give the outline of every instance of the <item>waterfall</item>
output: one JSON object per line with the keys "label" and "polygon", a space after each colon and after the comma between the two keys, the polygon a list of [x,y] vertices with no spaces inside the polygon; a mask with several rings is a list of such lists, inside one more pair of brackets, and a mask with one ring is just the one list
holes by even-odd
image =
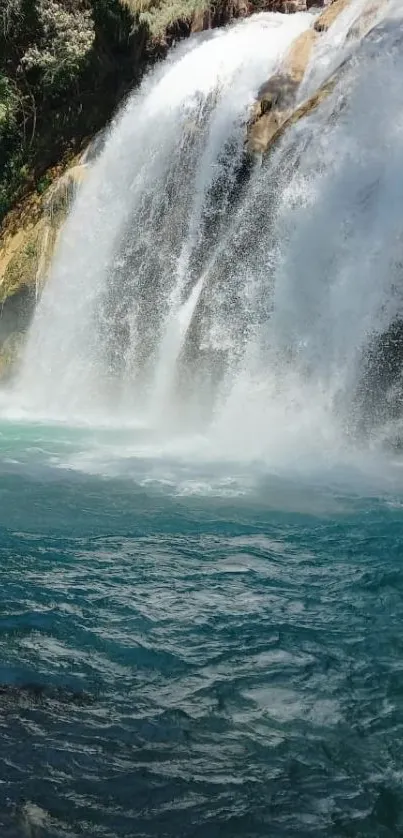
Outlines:
{"label": "waterfall", "polygon": [[[47,417],[117,424],[131,422],[170,432],[202,431],[221,455],[279,458],[296,450],[330,450],[369,431],[365,387],[375,377],[368,361],[376,341],[402,316],[402,279],[403,107],[401,29],[396,6],[388,5],[383,20],[365,39],[348,37],[348,27],[369,3],[355,0],[347,16],[326,34],[327,56],[317,53],[319,71],[313,72],[315,56],[302,84],[300,99],[311,93],[329,72],[342,65],[333,91],[314,112],[289,127],[270,155],[253,163],[245,155],[245,123],[259,87],[279,69],[294,39],[313,24],[311,14],[260,14],[225,29],[198,36],[174,50],[129,99],[110,129],[103,148],[81,189],[63,232],[52,272],[35,315],[22,368],[12,396],[33,413]],[[390,420],[379,407],[377,428],[389,426]]]}

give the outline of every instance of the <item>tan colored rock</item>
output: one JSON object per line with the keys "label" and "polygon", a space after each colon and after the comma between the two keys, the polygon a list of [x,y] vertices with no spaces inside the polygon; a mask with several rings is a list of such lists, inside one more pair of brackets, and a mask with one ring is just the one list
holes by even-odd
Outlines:
{"label": "tan colored rock", "polygon": [[84,178],[87,167],[81,164],[71,167],[55,180],[42,196],[35,193],[29,197],[21,208],[13,211],[3,224],[3,232],[0,241],[0,381],[6,380],[16,368],[24,338],[24,332],[28,326],[35,302],[46,278],[57,244],[60,231],[77,188]]}
{"label": "tan colored rock", "polygon": [[317,108],[330,94],[334,88],[337,80],[337,75],[335,75],[320,87],[313,95],[297,108],[292,111],[288,117],[279,127],[276,133],[272,136],[271,145],[273,145],[287,129],[290,126],[294,124],[304,117],[307,116]]}
{"label": "tan colored rock", "polygon": [[40,219],[37,223],[19,231],[16,235],[8,239],[0,254],[0,302],[3,307],[8,298],[16,294],[24,287],[35,286],[38,267],[40,257],[41,243],[46,227],[44,219]]}
{"label": "tan colored rock", "polygon": [[335,21],[341,12],[351,4],[351,0],[335,0],[317,19],[314,25],[315,30],[318,32],[326,32]]}
{"label": "tan colored rock", "polygon": [[[277,138],[285,125],[289,123],[293,115],[298,89],[312,56],[315,43],[334,23],[339,15],[349,6],[352,0],[334,0],[317,19],[313,28],[305,32],[295,40],[284,62],[283,71],[272,76],[259,92],[257,101],[253,107],[247,133],[247,143],[249,152],[263,154]],[[373,0],[351,27],[347,37],[364,37],[376,25],[380,12],[389,0]],[[322,98],[322,91],[328,91],[327,82],[319,92],[319,100],[316,95],[308,101],[308,111]],[[301,117],[301,107],[296,110],[297,119]]]}
{"label": "tan colored rock", "polygon": [[21,225],[16,231],[7,229],[7,218],[5,224],[0,249],[0,303],[4,304],[6,299],[16,293],[21,287],[34,285],[38,290],[46,276],[60,230],[76,190],[86,174],[86,166],[78,164],[70,168],[56,180],[43,195],[39,207],[37,201],[33,204],[31,213],[24,213]]}
{"label": "tan colored rock", "polygon": [[313,49],[318,37],[317,33],[313,30],[309,29],[297,37],[291,46],[285,60],[289,75],[299,84],[302,80],[312,55]]}
{"label": "tan colored rock", "polygon": [[88,167],[86,163],[79,163],[67,169],[50,187],[46,195],[44,203],[44,208],[45,212],[53,216],[61,210],[65,212],[69,207],[78,187],[85,179]]}
{"label": "tan colored rock", "polygon": [[281,127],[290,116],[295,106],[296,94],[312,54],[313,47],[318,36],[314,30],[307,30],[295,40],[284,62],[284,72],[275,74],[259,91],[259,98],[253,109],[251,118],[248,128],[248,148],[253,153],[264,153]]}
{"label": "tan colored rock", "polygon": [[28,230],[20,230],[12,235],[7,237],[0,249],[0,288],[1,286],[1,281],[5,274],[9,263],[20,249],[23,246]]}

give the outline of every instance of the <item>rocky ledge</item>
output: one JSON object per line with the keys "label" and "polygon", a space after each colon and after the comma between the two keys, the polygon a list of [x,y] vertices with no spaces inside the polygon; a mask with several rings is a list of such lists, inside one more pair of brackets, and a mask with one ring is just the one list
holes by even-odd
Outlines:
{"label": "rocky ledge", "polygon": [[[321,91],[317,92],[307,102],[298,102],[301,82],[314,64],[316,51],[320,46],[320,41],[343,13],[347,13],[352,0],[333,0],[332,4],[326,4],[325,10],[317,16],[312,27],[296,39],[284,61],[281,70],[270,78],[260,90],[249,121],[247,143],[250,152],[260,154],[265,153],[271,148],[290,120],[305,115],[316,106],[331,89],[333,85],[326,78]],[[386,0],[375,0],[363,13],[351,21],[347,18],[347,38],[366,35],[377,22],[378,16]]]}

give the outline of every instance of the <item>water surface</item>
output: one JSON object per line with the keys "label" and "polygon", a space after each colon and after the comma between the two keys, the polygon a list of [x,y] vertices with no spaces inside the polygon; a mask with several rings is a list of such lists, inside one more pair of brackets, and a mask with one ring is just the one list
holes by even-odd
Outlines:
{"label": "water surface", "polygon": [[403,492],[399,488],[399,466],[374,476],[273,474],[265,466],[193,465],[180,457],[111,456],[122,444],[127,450],[129,433],[5,423],[1,426],[0,539],[0,825],[3,838],[26,836],[206,836],[395,836],[402,834],[403,616]]}

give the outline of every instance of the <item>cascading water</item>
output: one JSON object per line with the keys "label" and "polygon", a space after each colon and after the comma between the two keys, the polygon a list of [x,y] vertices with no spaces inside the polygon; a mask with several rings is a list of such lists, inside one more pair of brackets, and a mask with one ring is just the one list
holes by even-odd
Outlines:
{"label": "cascading water", "polygon": [[32,329],[20,386],[30,404],[62,416],[89,413],[119,417],[152,414],[152,421],[172,403],[178,357],[187,350],[186,336],[212,345],[215,330],[218,354],[226,350],[231,324],[218,326],[218,310],[210,329],[211,339],[207,339],[208,326],[199,337],[190,329],[195,307],[207,308],[208,289],[215,285],[214,266],[227,233],[231,196],[237,188],[243,162],[245,118],[260,85],[277,67],[295,37],[310,26],[311,17],[301,14],[292,16],[260,15],[225,31],[218,31],[187,43],[171,56],[130,100],[111,131],[102,154],[85,185],[63,233],[60,251]]}
{"label": "cascading water", "polygon": [[269,159],[253,164],[244,156],[245,121],[259,86],[279,68],[294,38],[313,24],[311,15],[258,15],[226,30],[199,37],[180,47],[145,83],[117,119],[64,228],[55,264],[31,329],[25,361],[13,395],[32,412],[53,417],[115,423],[137,422],[170,431],[207,430],[210,443],[220,455],[275,458],[294,457],[297,450],[333,450],[364,425],[356,417],[363,407],[362,388],[367,347],[400,316],[401,230],[400,205],[403,146],[403,109],[401,39],[399,28],[387,18],[363,41],[348,36],[352,25],[369,3],[356,0],[327,35],[328,56],[319,55],[319,70],[313,74],[314,58],[301,87],[301,96],[309,94],[343,61],[334,91],[309,117],[289,128]]}

